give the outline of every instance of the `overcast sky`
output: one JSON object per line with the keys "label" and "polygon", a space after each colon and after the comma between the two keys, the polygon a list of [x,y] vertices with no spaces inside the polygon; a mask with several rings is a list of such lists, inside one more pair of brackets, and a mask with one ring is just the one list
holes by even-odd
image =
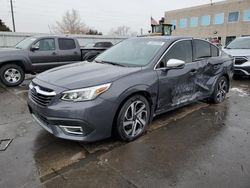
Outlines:
{"label": "overcast sky", "polygon": [[[60,21],[62,16],[67,10],[74,9],[78,10],[81,16],[82,21],[89,26],[106,34],[111,30],[109,29],[122,25],[129,26],[133,31],[140,32],[141,27],[145,33],[150,29],[150,18],[151,16],[157,20],[164,16],[165,11],[198,5],[210,3],[210,0],[13,0],[16,24],[16,30],[19,32],[31,32],[50,33],[50,27],[54,25],[56,21]],[[0,18],[12,29],[10,6],[10,0],[0,0]],[[220,0],[214,0],[215,2]]]}

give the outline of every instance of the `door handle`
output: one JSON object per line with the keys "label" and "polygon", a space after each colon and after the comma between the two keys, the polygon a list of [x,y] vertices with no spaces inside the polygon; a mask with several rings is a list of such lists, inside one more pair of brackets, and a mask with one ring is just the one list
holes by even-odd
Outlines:
{"label": "door handle", "polygon": [[77,55],[79,53],[75,51],[74,54]]}
{"label": "door handle", "polygon": [[56,52],[52,52],[52,55],[56,55],[57,53]]}

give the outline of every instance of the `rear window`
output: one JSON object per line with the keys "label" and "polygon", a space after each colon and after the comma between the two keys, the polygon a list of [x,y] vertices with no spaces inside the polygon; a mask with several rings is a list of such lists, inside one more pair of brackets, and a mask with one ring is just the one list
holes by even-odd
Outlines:
{"label": "rear window", "polygon": [[68,50],[75,49],[76,47],[75,41],[72,39],[68,39],[60,38],[58,39],[59,45],[59,49],[62,50]]}
{"label": "rear window", "polygon": [[202,40],[195,39],[194,41],[195,47],[195,59],[203,58],[207,57],[211,57],[211,49],[210,45],[211,45],[210,43]]}

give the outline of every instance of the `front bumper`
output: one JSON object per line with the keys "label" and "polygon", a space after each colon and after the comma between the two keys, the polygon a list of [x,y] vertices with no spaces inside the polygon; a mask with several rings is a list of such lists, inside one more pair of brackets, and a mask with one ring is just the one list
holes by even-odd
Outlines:
{"label": "front bumper", "polygon": [[111,136],[112,132],[112,128],[113,122],[117,107],[117,104],[103,99],[99,97],[92,101],[80,102],[73,102],[61,101],[53,102],[52,104],[45,107],[39,105],[33,101],[29,93],[28,104],[29,110],[33,117],[40,126],[49,132],[57,137],[70,140],[91,142],[107,138]]}
{"label": "front bumper", "polygon": [[248,61],[241,64],[235,64],[234,67],[234,75],[245,76],[250,76],[250,61]]}

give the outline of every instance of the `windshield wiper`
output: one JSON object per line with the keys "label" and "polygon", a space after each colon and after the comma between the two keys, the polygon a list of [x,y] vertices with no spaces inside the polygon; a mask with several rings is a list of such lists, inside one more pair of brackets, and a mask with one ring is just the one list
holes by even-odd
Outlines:
{"label": "windshield wiper", "polygon": [[113,62],[107,61],[99,61],[95,60],[95,62],[105,64],[109,64],[117,66],[127,67],[125,65]]}

